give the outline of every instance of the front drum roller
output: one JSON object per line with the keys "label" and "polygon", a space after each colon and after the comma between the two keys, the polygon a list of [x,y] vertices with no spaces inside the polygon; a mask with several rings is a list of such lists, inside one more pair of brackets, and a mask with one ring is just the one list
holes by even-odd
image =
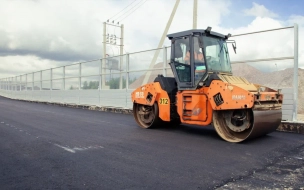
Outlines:
{"label": "front drum roller", "polygon": [[157,104],[156,102],[152,105],[154,106],[145,105],[134,103],[133,106],[133,114],[136,121],[138,125],[142,128],[154,128],[158,125],[162,123],[162,121],[159,117],[159,109]]}
{"label": "front drum roller", "polygon": [[281,110],[258,110],[252,111],[252,109],[240,109],[236,110],[229,110],[213,111],[213,125],[216,131],[221,138],[229,142],[241,142],[247,139],[251,139],[257,137],[265,135],[276,130],[279,125],[281,121],[282,114]]}

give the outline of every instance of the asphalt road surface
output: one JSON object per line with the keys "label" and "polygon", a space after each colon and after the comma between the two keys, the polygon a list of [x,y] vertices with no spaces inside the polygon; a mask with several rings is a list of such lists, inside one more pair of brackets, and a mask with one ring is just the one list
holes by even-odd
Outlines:
{"label": "asphalt road surface", "polygon": [[211,126],[205,128],[190,126],[184,126],[168,129],[142,129],[137,126],[132,115],[128,115],[94,111],[12,100],[0,97],[0,190],[9,189],[267,189],[282,188],[304,189],[304,135],[279,132],[274,132],[261,138],[237,144],[226,142],[220,139]]}

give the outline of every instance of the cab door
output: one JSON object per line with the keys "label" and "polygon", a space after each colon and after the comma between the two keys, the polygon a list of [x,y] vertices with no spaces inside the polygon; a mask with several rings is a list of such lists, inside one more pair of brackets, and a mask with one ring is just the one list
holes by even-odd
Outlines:
{"label": "cab door", "polygon": [[192,37],[190,36],[184,36],[184,37],[172,39],[171,54],[171,60],[170,65],[178,85],[178,89],[182,90],[183,89],[195,89],[194,86],[194,77],[193,72],[194,74],[194,68],[192,64],[190,64],[191,62],[189,54],[191,54],[191,41]]}

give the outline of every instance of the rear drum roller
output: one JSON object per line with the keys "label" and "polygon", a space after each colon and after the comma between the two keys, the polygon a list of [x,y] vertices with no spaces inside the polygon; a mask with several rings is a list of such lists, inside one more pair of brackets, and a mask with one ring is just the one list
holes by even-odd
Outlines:
{"label": "rear drum roller", "polygon": [[136,121],[141,128],[154,128],[158,125],[161,124],[162,120],[159,117],[159,109],[157,103],[155,102],[153,106],[144,105],[135,103],[133,105],[133,114]]}

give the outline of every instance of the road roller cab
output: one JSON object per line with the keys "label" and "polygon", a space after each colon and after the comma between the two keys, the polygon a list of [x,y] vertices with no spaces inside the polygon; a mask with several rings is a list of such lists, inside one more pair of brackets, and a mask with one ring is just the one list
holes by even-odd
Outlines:
{"label": "road roller cab", "polygon": [[226,41],[230,35],[224,35],[211,31],[211,27],[207,27],[209,28],[205,30],[190,30],[167,35],[171,42],[171,58],[170,65],[176,80],[177,84],[179,90],[193,90],[210,84],[209,76],[213,74],[219,73],[228,75],[232,75],[230,60],[227,46]]}
{"label": "road roller cab", "polygon": [[136,122],[143,128],[151,128],[157,126],[179,125],[180,123],[204,126],[213,125],[220,137],[229,142],[240,142],[247,139],[263,135],[273,131],[277,128],[281,120],[281,116],[282,94],[278,91],[272,89],[261,85],[251,83],[244,78],[232,75],[232,71],[227,44],[227,42],[231,42],[235,52],[236,46],[234,41],[228,41],[230,34],[224,35],[211,31],[211,26],[204,30],[190,30],[167,35],[171,42],[171,53],[170,64],[174,77],[168,77],[158,76],[153,83],[147,84],[137,88],[132,94],[133,108],[133,112]]}

